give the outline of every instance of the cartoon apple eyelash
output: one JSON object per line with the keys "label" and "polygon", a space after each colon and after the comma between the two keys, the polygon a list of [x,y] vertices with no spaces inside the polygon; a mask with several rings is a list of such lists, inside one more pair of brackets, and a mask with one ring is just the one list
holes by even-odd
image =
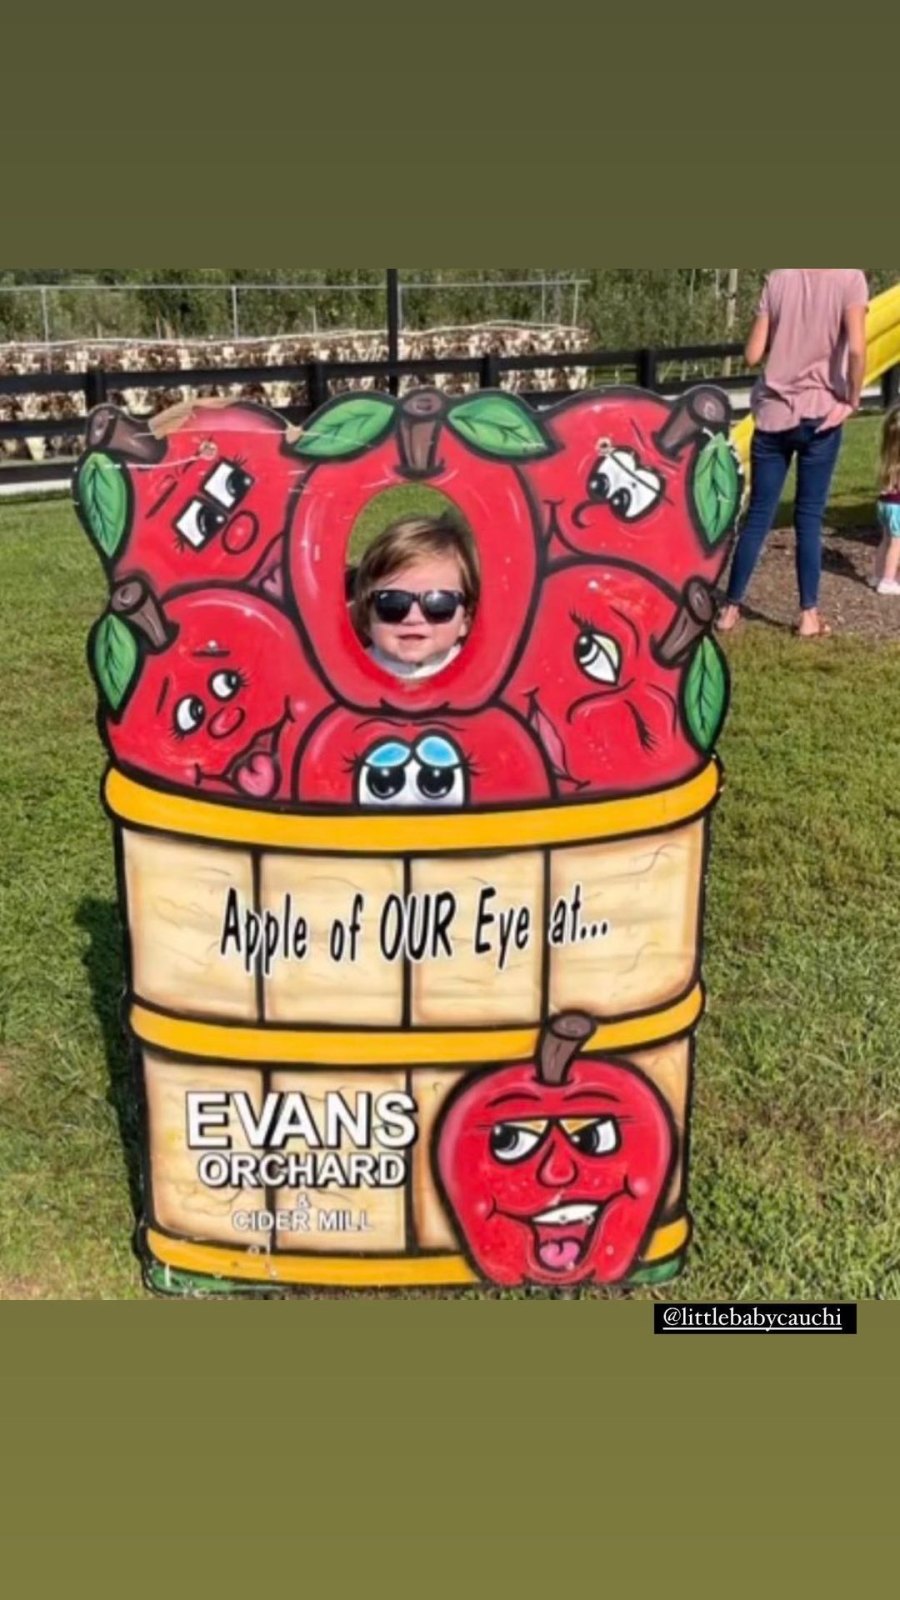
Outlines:
{"label": "cartoon apple eyelash", "polygon": [[593,633],[597,633],[602,632],[598,624],[588,619],[574,610],[570,610],[569,614],[570,618],[581,631]]}
{"label": "cartoon apple eyelash", "polygon": [[[614,656],[617,669],[621,670],[621,662],[622,652],[618,640],[599,625],[573,610],[569,614],[571,619],[582,633],[588,634],[601,641],[613,647],[611,652]],[[633,626],[626,617],[622,619],[628,623],[633,631]]]}

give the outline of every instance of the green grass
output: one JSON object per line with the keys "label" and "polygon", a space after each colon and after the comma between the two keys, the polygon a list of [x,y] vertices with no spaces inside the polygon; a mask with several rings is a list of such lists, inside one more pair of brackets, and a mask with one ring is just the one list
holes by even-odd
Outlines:
{"label": "green grass", "polygon": [[[716,817],[707,911],[705,969],[710,1007],[698,1035],[690,1178],[695,1235],[686,1275],[670,1286],[634,1292],[696,1299],[900,1297],[900,982],[900,901],[895,870],[900,823],[900,742],[894,736],[900,649],[842,637],[811,649],[776,630],[748,628],[730,644],[734,701],[720,749],[728,779]],[[105,595],[101,571],[66,503],[0,504],[1,613],[6,741],[0,774],[4,860],[0,914],[0,1296],[136,1298],[143,1294],[131,1249],[135,1126],[119,1011],[122,975],[110,829],[97,798],[103,763],[83,647]],[[834,521],[870,522],[874,422],[850,428],[832,503]]]}
{"label": "green grass", "polygon": [[351,563],[357,562],[374,538],[397,519],[417,516],[438,516],[449,513],[459,516],[448,497],[439,491],[420,484],[407,484],[384,490],[369,501],[352,529],[348,550],[348,558]]}

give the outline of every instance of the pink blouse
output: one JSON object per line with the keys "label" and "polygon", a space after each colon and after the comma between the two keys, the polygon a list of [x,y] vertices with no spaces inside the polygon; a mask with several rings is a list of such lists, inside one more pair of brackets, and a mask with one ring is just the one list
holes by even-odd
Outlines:
{"label": "pink blouse", "polygon": [[823,419],[847,398],[847,345],[843,316],[848,307],[868,305],[868,286],[863,272],[857,269],[807,269],[789,268],[772,271],[765,281],[756,313],[770,318],[769,341],[764,372],[752,391],[751,407],[757,426],[766,431],[783,431],[806,419]]}

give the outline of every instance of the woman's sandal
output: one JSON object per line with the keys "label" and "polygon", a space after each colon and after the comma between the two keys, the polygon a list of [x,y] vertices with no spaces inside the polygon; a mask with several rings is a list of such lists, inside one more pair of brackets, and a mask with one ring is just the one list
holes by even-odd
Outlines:
{"label": "woman's sandal", "polygon": [[792,631],[794,636],[802,640],[810,640],[824,637],[831,636],[833,631],[829,623],[821,620],[815,630],[809,631],[801,632],[799,623],[793,624]]}

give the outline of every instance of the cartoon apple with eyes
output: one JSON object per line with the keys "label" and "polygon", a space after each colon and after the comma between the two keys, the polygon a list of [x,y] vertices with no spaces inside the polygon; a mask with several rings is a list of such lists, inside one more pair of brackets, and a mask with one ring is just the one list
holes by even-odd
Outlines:
{"label": "cartoon apple with eyes", "polygon": [[727,671],[714,640],[702,637],[713,619],[712,593],[700,580],[690,579],[682,595],[625,563],[570,561],[547,574],[541,588],[537,623],[503,698],[527,722],[544,747],[561,797],[584,798],[596,793],[627,793],[669,785],[698,769],[719,732],[727,704]]}
{"label": "cartoon apple with eyes", "polygon": [[496,707],[469,717],[425,719],[419,722],[367,716],[339,707],[323,718],[313,730],[301,754],[297,786],[299,800],[377,808],[459,807],[523,802],[548,798],[552,788],[546,760],[536,739],[515,715]]}
{"label": "cartoon apple with eyes", "polygon": [[255,403],[203,401],[175,406],[144,423],[107,404],[92,411],[87,426],[87,449],[77,468],[72,488],[78,515],[114,578],[141,576],[158,595],[189,584],[251,584],[279,599],[282,587],[280,536],[284,533],[290,497],[306,470],[290,448],[295,434],[277,414]]}
{"label": "cartoon apple with eyes", "polygon": [[612,1284],[623,1280],[634,1266],[651,1231],[672,1166],[675,1143],[670,1113],[656,1088],[634,1067],[606,1059],[579,1055],[597,1024],[581,1012],[566,1012],[550,1020],[543,1033],[537,1059],[468,1078],[447,1105],[438,1129],[436,1162],[441,1183],[470,1256],[485,1279],[502,1286]]}
{"label": "cartoon apple with eyes", "polygon": [[547,555],[551,563],[573,554],[630,559],[679,587],[691,576],[701,576],[713,584],[722,569],[740,504],[741,476],[737,458],[728,441],[730,414],[726,395],[712,387],[698,386],[671,404],[636,388],[578,394],[543,413],[560,450],[522,469],[539,501]]}
{"label": "cartoon apple with eyes", "polygon": [[89,658],[108,711],[103,726],[115,761],[182,787],[267,801],[289,795],[293,756],[302,733],[329,703],[327,693],[308,662],[288,617],[254,592],[214,588],[170,596],[162,608],[141,580],[128,580],[113,591],[110,609],[90,635]]}
{"label": "cartoon apple with eyes", "polygon": [[[294,448],[311,467],[293,511],[288,540],[290,582],[311,651],[336,698],[363,710],[393,709],[411,717],[438,711],[467,711],[486,703],[506,677],[514,661],[532,601],[537,563],[537,532],[529,496],[515,467],[552,449],[540,417],[515,395],[486,391],[456,398],[423,388],[397,401],[379,393],[337,397],[311,418]],[[423,484],[447,497],[472,532],[478,550],[485,603],[478,608],[462,650],[444,669],[430,677],[399,678],[375,663],[355,631],[349,612],[335,600],[344,593],[350,538],[361,512],[384,491],[409,483]]]}

